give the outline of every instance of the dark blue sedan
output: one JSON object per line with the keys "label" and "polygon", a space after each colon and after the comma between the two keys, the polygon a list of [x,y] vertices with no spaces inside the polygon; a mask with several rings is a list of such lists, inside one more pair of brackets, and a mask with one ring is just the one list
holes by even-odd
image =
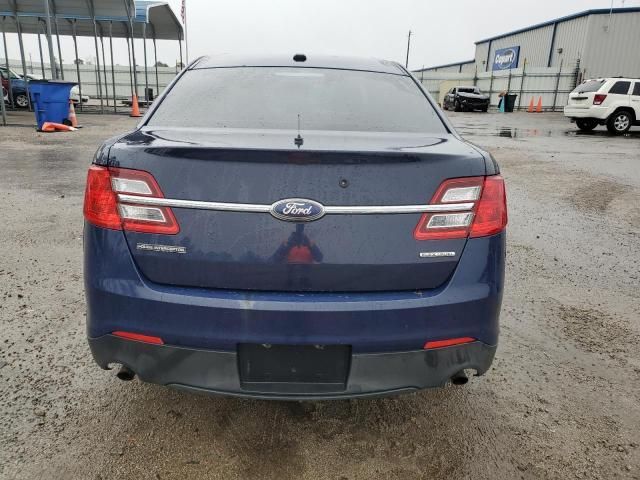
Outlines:
{"label": "dark blue sedan", "polygon": [[89,170],[85,198],[85,279],[89,344],[96,362],[103,368],[120,364],[118,377],[219,394],[285,399],[337,398],[391,394],[467,381],[466,369],[481,375],[490,368],[498,343],[499,315],[503,290],[507,215],[504,183],[493,157],[461,139],[420,84],[398,63],[368,59],[297,55],[277,57],[214,56],[197,59],[175,79],[133,132],[105,141]]}

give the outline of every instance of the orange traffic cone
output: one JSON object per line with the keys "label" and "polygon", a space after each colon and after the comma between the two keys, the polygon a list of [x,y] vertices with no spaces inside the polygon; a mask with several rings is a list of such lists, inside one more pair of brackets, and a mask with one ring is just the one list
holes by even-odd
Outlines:
{"label": "orange traffic cone", "polygon": [[532,96],[531,98],[528,109],[527,110],[528,113],[533,113],[534,111],[534,99]]}
{"label": "orange traffic cone", "polygon": [[130,117],[140,117],[142,116],[139,109],[138,100],[137,94],[134,93],[132,97],[132,107],[130,115]]}
{"label": "orange traffic cone", "polygon": [[66,131],[73,131],[78,130],[74,127],[58,123],[50,122],[44,122],[42,126],[41,131],[45,132]]}
{"label": "orange traffic cone", "polygon": [[78,124],[76,115],[74,105],[72,101],[70,101],[69,113],[68,114],[68,119],[70,122],[72,127],[78,128]]}
{"label": "orange traffic cone", "polygon": [[542,112],[542,98],[540,95],[539,100],[536,109],[537,114]]}

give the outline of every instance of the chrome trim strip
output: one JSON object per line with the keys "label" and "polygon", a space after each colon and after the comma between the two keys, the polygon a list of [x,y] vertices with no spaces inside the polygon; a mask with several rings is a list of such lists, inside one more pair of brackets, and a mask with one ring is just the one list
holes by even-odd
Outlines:
{"label": "chrome trim strip", "polygon": [[[214,202],[170,199],[118,194],[118,201],[125,203],[144,205],[222,211],[258,213],[270,213],[272,205]],[[401,214],[443,212],[461,212],[473,209],[475,202],[437,205],[409,205],[387,206],[325,206],[325,214]]]}
{"label": "chrome trim strip", "polygon": [[129,203],[142,205],[163,206],[167,207],[184,208],[208,210],[242,212],[265,213],[269,213],[271,209],[271,205],[233,203],[184,200],[160,198],[136,196],[132,195],[118,194],[118,200],[124,203]]}
{"label": "chrome trim strip", "polygon": [[441,205],[408,205],[386,206],[325,206],[325,214],[404,214],[415,213],[438,212],[458,212],[471,210],[474,206],[474,202],[453,204]]}

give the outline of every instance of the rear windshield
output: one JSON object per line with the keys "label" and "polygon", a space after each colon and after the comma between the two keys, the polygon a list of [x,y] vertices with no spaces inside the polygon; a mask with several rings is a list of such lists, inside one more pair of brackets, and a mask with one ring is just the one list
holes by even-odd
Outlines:
{"label": "rear windshield", "polygon": [[575,93],[582,93],[595,92],[599,90],[605,82],[605,80],[590,80],[580,85],[576,88],[574,90]]}
{"label": "rear windshield", "polygon": [[301,130],[431,133],[445,133],[446,129],[428,100],[410,77],[390,74],[330,69],[274,67],[238,67],[231,68],[196,69],[186,72],[164,99],[147,123],[151,126],[173,127],[272,129],[297,130],[299,114]]}

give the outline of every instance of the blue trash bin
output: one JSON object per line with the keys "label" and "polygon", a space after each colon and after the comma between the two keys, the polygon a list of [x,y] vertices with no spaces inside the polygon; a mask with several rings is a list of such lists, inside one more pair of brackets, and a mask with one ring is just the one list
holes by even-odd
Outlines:
{"label": "blue trash bin", "polygon": [[36,119],[38,130],[41,130],[44,122],[64,123],[68,118],[69,108],[69,99],[71,88],[77,84],[74,82],[51,80],[31,80],[28,85],[32,103]]}

